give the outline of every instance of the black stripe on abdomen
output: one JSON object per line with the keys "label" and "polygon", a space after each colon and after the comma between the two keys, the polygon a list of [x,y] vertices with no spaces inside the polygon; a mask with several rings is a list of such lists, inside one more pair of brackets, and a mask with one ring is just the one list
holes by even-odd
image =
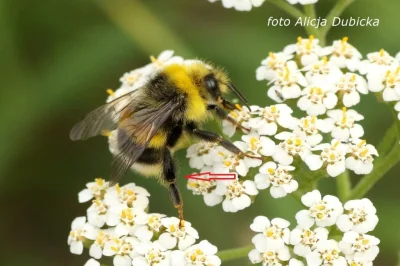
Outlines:
{"label": "black stripe on abdomen", "polygon": [[137,161],[137,163],[146,164],[150,164],[148,165],[154,164],[158,164],[162,162],[163,158],[163,151],[162,149],[146,148],[143,152],[142,154]]}

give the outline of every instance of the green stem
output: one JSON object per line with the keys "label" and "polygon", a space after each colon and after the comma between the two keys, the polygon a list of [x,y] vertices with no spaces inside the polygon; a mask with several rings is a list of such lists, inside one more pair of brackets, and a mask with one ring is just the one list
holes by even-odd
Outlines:
{"label": "green stem", "polygon": [[305,14],[291,4],[290,4],[285,0],[269,0],[268,3],[270,3],[281,9],[290,15],[294,18],[303,17],[304,15]]}
{"label": "green stem", "polygon": [[393,146],[394,140],[392,136],[395,134],[396,134],[397,129],[397,125],[395,124],[393,124],[386,132],[378,146],[379,156],[385,156],[390,150]]}
{"label": "green stem", "polygon": [[[311,19],[316,19],[316,14],[315,5],[313,4],[307,4],[309,5],[304,5],[304,10],[305,16],[310,18]],[[305,26],[305,31],[306,29],[307,34],[312,35],[319,39],[321,38],[321,32],[319,28],[317,28],[310,26]],[[320,42],[323,42],[323,40],[320,40]]]}
{"label": "green stem", "polygon": [[341,200],[344,200],[348,198],[351,192],[351,182],[349,173],[346,169],[346,171],[336,177],[337,189],[338,195]]}
{"label": "green stem", "polygon": [[316,14],[315,5],[311,4],[307,4],[309,5],[304,5],[304,11],[306,15],[313,19],[317,18],[316,17]]}
{"label": "green stem", "polygon": [[[187,57],[195,55],[185,44],[179,35],[168,28],[164,22],[160,21],[158,17],[150,11],[142,1],[136,0],[116,0],[112,1],[106,0],[97,0],[93,2],[98,5],[109,17],[112,22],[119,27],[140,46],[142,50],[149,54],[152,54],[158,51],[161,43],[167,48],[173,49],[182,55]],[[146,24],[142,24],[145,20]]]}
{"label": "green stem", "polygon": [[[396,142],[392,145],[392,149],[385,155],[378,158],[374,161],[374,167],[371,173],[365,176],[355,187],[350,195],[349,199],[354,199],[363,197],[374,185],[377,182],[393,167],[400,161],[400,149],[398,141],[398,136],[400,131],[399,127],[400,123],[395,119],[393,126],[398,130],[389,129],[390,135],[385,134],[385,138],[388,138],[391,143]],[[385,146],[384,144],[380,146]]]}
{"label": "green stem", "polygon": [[241,258],[246,257],[251,250],[254,249],[254,245],[250,245],[252,246],[248,246],[239,248],[235,248],[221,251],[216,254],[221,260],[221,261],[225,261],[237,259]]}
{"label": "green stem", "polygon": [[326,18],[327,20],[327,26],[326,26],[320,30],[321,32],[321,36],[324,40],[325,39],[330,29],[331,29],[334,18],[340,16],[347,7],[348,6],[353,2],[356,0],[338,0],[336,4],[330,11]]}

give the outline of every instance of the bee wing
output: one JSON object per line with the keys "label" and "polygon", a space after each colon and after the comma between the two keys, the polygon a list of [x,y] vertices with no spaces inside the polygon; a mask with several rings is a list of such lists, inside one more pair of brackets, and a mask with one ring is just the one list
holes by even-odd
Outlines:
{"label": "bee wing", "polygon": [[119,126],[119,145],[120,153],[113,158],[112,167],[111,179],[109,186],[115,185],[119,180],[138,159],[148,145],[151,140],[166,120],[171,117],[172,113],[181,105],[181,100],[171,101],[163,103],[155,107],[153,106],[145,107],[137,111],[129,118],[123,120]]}
{"label": "bee wing", "polygon": [[111,131],[117,128],[119,119],[122,111],[126,110],[130,106],[132,106],[133,102],[138,100],[139,96],[140,89],[134,91],[121,96],[118,98],[94,110],[88,114],[79,122],[75,124],[70,133],[70,139],[75,141],[76,140],[84,140],[91,137],[98,135],[107,131]]}

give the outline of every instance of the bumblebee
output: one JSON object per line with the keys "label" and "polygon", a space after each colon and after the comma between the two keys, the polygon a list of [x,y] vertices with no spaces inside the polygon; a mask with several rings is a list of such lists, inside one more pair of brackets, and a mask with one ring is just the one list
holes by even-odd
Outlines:
{"label": "bumblebee", "polygon": [[157,176],[169,190],[169,195],[183,225],[183,204],[177,183],[176,166],[173,157],[173,153],[188,136],[205,141],[218,143],[230,151],[240,156],[247,156],[232,143],[215,133],[203,130],[200,127],[210,115],[236,123],[234,119],[230,118],[225,110],[231,111],[239,107],[226,99],[222,96],[230,90],[248,107],[247,101],[231,82],[226,73],[221,68],[214,68],[201,61],[189,65],[183,64],[173,64],[165,66],[148,81],[145,85],[110,102],[92,111],[73,127],[70,134],[71,140],[83,140],[110,131],[117,130],[117,138],[118,154],[113,158],[112,165],[110,186],[115,185],[118,181],[131,167],[143,175],[148,176]]}

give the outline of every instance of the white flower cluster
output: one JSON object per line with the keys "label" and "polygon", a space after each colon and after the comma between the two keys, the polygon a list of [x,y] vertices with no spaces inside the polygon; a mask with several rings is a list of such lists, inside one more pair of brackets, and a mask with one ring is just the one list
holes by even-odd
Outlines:
{"label": "white flower cluster", "polygon": [[87,210],[87,216],[78,217],[72,223],[72,228],[68,238],[68,243],[71,253],[81,255],[85,246],[88,250],[91,258],[84,266],[100,266],[99,260],[104,256],[113,258],[113,266],[150,266],[154,265],[165,266],[192,266],[211,265],[218,266],[222,263],[216,255],[217,248],[205,240],[195,244],[199,237],[197,232],[190,223],[185,221],[183,226],[180,226],[180,219],[173,217],[166,217],[166,215],[155,213],[148,213],[149,193],[143,188],[132,183],[119,187],[119,185],[109,188],[108,183],[104,179],[98,178],[94,182],[88,183],[87,188],[79,193],[79,203],[92,201],[91,205]]}
{"label": "white flower cluster", "polygon": [[[336,124],[341,126],[343,130],[352,128],[355,123],[364,118],[353,111],[350,120],[339,121],[341,112],[328,111],[341,105],[348,108],[355,106],[360,102],[360,94],[366,94],[370,91],[375,93],[386,102],[393,102],[395,110],[400,111],[400,61],[382,49],[378,52],[368,53],[366,59],[362,60],[362,55],[355,47],[348,43],[348,37],[334,41],[332,45],[327,47],[321,47],[318,40],[311,36],[307,39],[299,37],[297,43],[286,46],[281,53],[269,53],[268,57],[261,62],[261,66],[257,69],[256,74],[258,80],[267,80],[271,85],[268,91],[268,96],[274,100],[280,102],[291,99],[297,99],[297,106],[309,115],[326,115],[335,120]],[[362,134],[361,127],[352,129],[356,135]],[[353,139],[360,136],[352,136]]]}
{"label": "white flower cluster", "polygon": [[[233,142],[246,156],[242,157],[228,151],[219,145],[213,143],[201,142],[194,144],[187,149],[187,156],[191,167],[202,172],[210,172],[215,174],[236,173],[237,180],[189,180],[187,186],[194,194],[203,195],[206,205],[213,206],[221,203],[225,212],[234,212],[249,207],[252,201],[259,191],[270,188],[271,197],[278,198],[283,197],[297,190],[299,184],[294,178],[296,169],[301,162],[305,162],[312,171],[322,169],[328,176],[335,177],[344,172],[346,168],[358,174],[367,174],[372,171],[374,156],[378,155],[376,149],[365,141],[359,139],[364,133],[362,127],[354,122],[359,120],[363,117],[353,110],[347,110],[344,106],[343,110],[330,110],[328,118],[322,119],[315,116],[308,116],[298,119],[292,116],[293,111],[287,104],[278,104],[267,107],[251,106],[251,110],[243,106],[228,115],[244,128],[251,129],[241,136],[242,140]],[[225,119],[223,123],[223,132],[231,137],[236,131],[236,126]],[[330,133],[333,140],[329,143],[323,143],[323,133]],[[253,172],[249,173],[252,168],[258,168],[258,173]],[[262,160],[255,158],[259,156]]]}
{"label": "white flower cluster", "polygon": [[[237,10],[238,11],[249,11],[254,7],[259,7],[263,4],[265,0],[221,0],[224,8],[233,8]],[[213,3],[220,0],[208,0],[208,1]]]}
{"label": "white flower cluster", "polygon": [[351,200],[342,205],[338,198],[328,195],[322,197],[318,189],[304,195],[301,200],[307,209],[299,211],[296,215],[297,225],[293,230],[289,229],[290,222],[280,218],[269,219],[263,216],[256,217],[250,227],[257,234],[251,239],[256,248],[249,252],[249,259],[253,264],[260,263],[264,266],[284,265],[295,266],[301,266],[305,265],[312,266],[326,265],[345,266],[349,265],[354,266],[372,266],[373,261],[379,253],[379,239],[366,233],[373,231],[378,222],[375,208],[369,199]]}

